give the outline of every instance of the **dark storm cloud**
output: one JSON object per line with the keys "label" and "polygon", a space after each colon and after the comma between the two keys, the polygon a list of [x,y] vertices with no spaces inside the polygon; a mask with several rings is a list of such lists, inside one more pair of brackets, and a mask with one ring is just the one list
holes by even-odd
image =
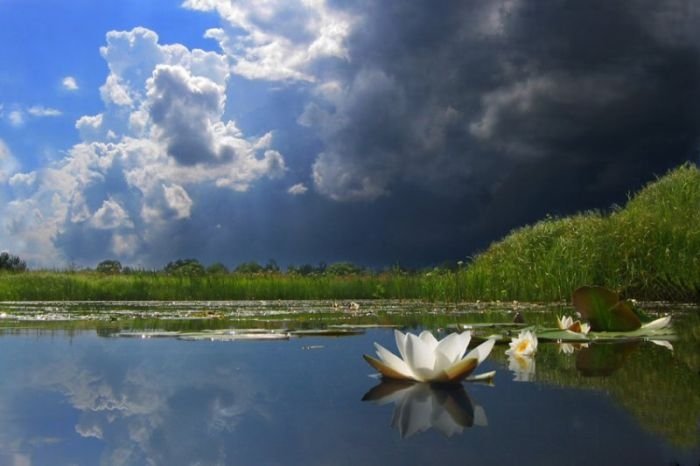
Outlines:
{"label": "dark storm cloud", "polygon": [[[414,186],[436,194],[432,208],[450,217],[454,229],[470,229],[464,240],[482,244],[516,225],[539,218],[546,213],[564,213],[623,202],[625,194],[684,160],[696,158],[700,111],[699,9],[689,1],[527,1],[489,2],[366,2],[356,8],[363,20],[349,39],[350,64],[333,76],[342,86],[322,90],[300,118],[300,122],[318,130],[326,146],[313,165],[317,190],[336,200],[372,200]],[[448,211],[441,199],[447,196],[482,201],[479,208],[460,212]]]}

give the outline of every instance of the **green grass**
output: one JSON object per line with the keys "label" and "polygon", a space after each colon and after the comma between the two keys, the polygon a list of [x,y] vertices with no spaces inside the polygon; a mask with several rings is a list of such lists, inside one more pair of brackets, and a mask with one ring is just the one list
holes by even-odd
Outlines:
{"label": "green grass", "polygon": [[85,300],[248,300],[327,299],[345,300],[354,299],[424,299],[434,301],[449,301],[462,296],[457,276],[449,273],[433,274],[364,274],[348,276],[303,276],[275,273],[249,275],[243,274],[216,275],[187,277],[145,272],[125,275],[104,275],[94,272],[53,272],[31,271],[30,272],[0,275],[0,301]]}
{"label": "green grass", "polygon": [[700,300],[700,171],[695,165],[686,164],[651,183],[630,199],[625,207],[606,215],[599,212],[589,212],[563,218],[548,218],[531,226],[518,229],[477,257],[463,273],[469,299],[513,299],[529,301],[544,301],[569,299],[572,290],[584,284],[602,285],[617,290],[625,296],[648,300],[694,301]]}
{"label": "green grass", "polygon": [[538,223],[515,230],[457,271],[362,273],[340,276],[330,274],[304,275],[274,272],[251,274],[212,274],[200,276],[177,276],[145,271],[126,274],[108,275],[90,271],[31,271],[20,273],[0,273],[0,300],[133,300],[372,299],[421,299],[431,301],[517,300],[524,301],[552,301],[569,300],[573,289],[583,285],[601,285],[620,291],[624,296],[647,300],[700,301],[700,171],[695,165],[686,164],[651,183],[630,199],[627,205],[610,213],[588,212],[562,218],[548,218]]}

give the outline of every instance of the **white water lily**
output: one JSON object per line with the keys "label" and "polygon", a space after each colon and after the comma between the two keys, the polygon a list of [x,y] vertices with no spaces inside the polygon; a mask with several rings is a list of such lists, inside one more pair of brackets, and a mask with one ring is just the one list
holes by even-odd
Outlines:
{"label": "white water lily", "polygon": [[411,333],[403,333],[395,329],[395,340],[401,357],[397,356],[376,342],[374,344],[379,359],[363,354],[364,359],[384,377],[392,379],[425,382],[455,383],[464,379],[472,373],[480,363],[488,357],[496,340],[491,338],[464,355],[471,339],[471,332],[452,333],[439,341],[428,331],[423,331],[417,336]]}
{"label": "white water lily", "polygon": [[657,330],[665,328],[669,326],[671,322],[671,317],[670,315],[655,320],[642,325],[641,328],[647,330]]}
{"label": "white water lily", "polygon": [[572,324],[573,326],[573,318],[569,316],[563,316],[561,317],[557,316],[557,320],[559,329],[563,330],[567,330]]}
{"label": "white water lily", "polygon": [[590,332],[590,325],[587,323],[583,323],[577,320],[575,322],[571,316],[566,316],[558,317],[557,315],[557,320],[559,329],[571,331],[576,333],[580,333],[585,335]]}
{"label": "white water lily", "polygon": [[534,356],[537,351],[538,341],[534,333],[528,330],[525,330],[520,332],[517,337],[513,337],[509,345],[509,349],[506,350],[506,354],[517,356]]}

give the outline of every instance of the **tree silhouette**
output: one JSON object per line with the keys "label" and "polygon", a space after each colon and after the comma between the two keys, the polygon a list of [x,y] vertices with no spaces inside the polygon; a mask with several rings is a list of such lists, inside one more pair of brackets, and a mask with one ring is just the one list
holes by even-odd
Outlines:
{"label": "tree silhouette", "polygon": [[22,272],[27,269],[26,262],[18,257],[19,256],[12,255],[7,252],[2,252],[0,255],[0,270],[4,270],[14,272]]}

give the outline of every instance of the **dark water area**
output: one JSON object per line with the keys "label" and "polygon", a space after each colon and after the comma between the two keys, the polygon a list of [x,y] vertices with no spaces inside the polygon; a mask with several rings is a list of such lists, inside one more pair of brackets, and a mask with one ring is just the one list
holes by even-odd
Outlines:
{"label": "dark water area", "polygon": [[[508,345],[498,345],[475,372],[497,371],[492,384],[466,383],[453,387],[380,382],[361,356],[374,353],[373,341],[396,352],[392,328],[366,328],[347,336],[309,336],[271,341],[187,341],[174,338],[124,338],[94,329],[14,328],[7,321],[0,342],[0,465],[67,465],[356,465],[432,464],[519,465],[696,465],[700,463],[700,328],[696,312],[678,317],[679,337],[670,348],[647,341],[590,345],[587,349],[543,342],[530,366],[515,365],[504,353]],[[400,327],[414,332],[423,327]],[[424,326],[441,333],[448,330]]]}

